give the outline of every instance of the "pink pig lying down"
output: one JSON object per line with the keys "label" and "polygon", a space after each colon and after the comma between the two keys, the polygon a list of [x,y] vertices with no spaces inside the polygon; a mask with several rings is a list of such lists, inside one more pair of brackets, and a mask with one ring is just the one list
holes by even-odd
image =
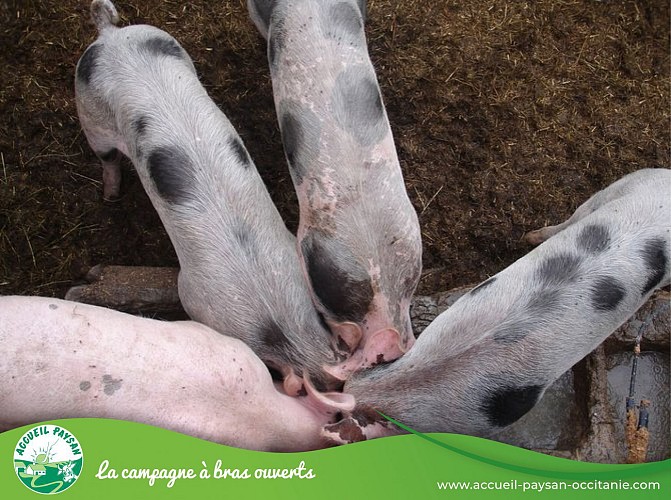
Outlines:
{"label": "pink pig lying down", "polygon": [[412,346],[414,340],[409,313],[410,299],[417,285],[421,270],[421,239],[418,218],[406,192],[391,130],[375,72],[368,54],[364,30],[365,0],[248,0],[249,14],[262,35],[267,39],[268,55],[275,104],[287,160],[300,205],[298,248],[306,277],[311,286],[315,303],[334,333],[345,341],[354,355],[332,372],[343,378],[357,369],[398,358]]}
{"label": "pink pig lying down", "polygon": [[320,390],[341,389],[343,379],[334,377],[325,367],[341,364],[348,351],[340,348],[314,307],[295,249],[296,239],[287,229],[236,130],[201,86],[189,55],[171,35],[153,26],[139,25],[116,28],[117,12],[110,0],[92,0],[91,13],[100,35],[85,51],[76,67],[75,90],[78,114],[88,142],[102,162],[104,197],[118,196],[120,178],[119,162],[123,154],[133,162],[139,177],[163,223],[178,256],[180,267],[178,287],[180,300],[191,319],[246,342],[263,361],[283,376],[287,392],[296,395],[310,382]]}
{"label": "pink pig lying down", "polygon": [[357,404],[354,412],[338,423],[327,427],[327,432],[334,441],[341,443],[398,433],[399,429],[381,420],[377,410],[420,432],[451,432],[487,437],[516,421],[534,406],[552,382],[595,348],[637,311],[655,290],[671,283],[671,169],[647,169],[632,173],[599,192],[582,205],[566,223],[529,233],[526,239],[541,245],[506,269],[477,286],[434,320],[423,332],[410,352],[395,362],[358,373],[347,382],[344,390],[355,396]]}
{"label": "pink pig lying down", "polygon": [[334,417],[311,396],[296,398],[278,392],[265,365],[244,342],[220,334],[198,323],[189,321],[167,322],[137,317],[100,307],[43,297],[10,297],[0,297],[0,381],[0,431],[49,419],[79,417],[101,417],[141,422],[236,447],[269,451],[301,451],[322,448],[326,444],[321,435],[322,427]]}

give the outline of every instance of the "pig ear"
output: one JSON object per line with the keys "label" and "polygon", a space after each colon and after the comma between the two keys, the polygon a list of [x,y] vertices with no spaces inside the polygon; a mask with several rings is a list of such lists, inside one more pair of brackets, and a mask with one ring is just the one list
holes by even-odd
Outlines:
{"label": "pig ear", "polygon": [[303,386],[303,379],[296,374],[292,368],[286,373],[284,374],[283,389],[286,394],[290,396],[294,397],[298,396]]}
{"label": "pig ear", "polygon": [[306,400],[307,405],[321,413],[332,415],[343,412],[348,412],[354,409],[355,405],[355,401],[354,396],[345,393],[337,392],[329,392],[321,393],[314,387],[310,380],[307,373],[304,378],[303,385],[307,393]]}
{"label": "pig ear", "polygon": [[334,378],[341,381],[346,381],[349,377],[361,364],[360,360],[362,356],[358,356],[355,354],[344,361],[336,365],[323,365],[322,367],[323,371],[327,373]]}
{"label": "pig ear", "polygon": [[329,327],[338,339],[338,345],[346,344],[349,353],[353,353],[359,345],[363,336],[362,330],[360,326],[352,322],[334,323],[329,322]]}

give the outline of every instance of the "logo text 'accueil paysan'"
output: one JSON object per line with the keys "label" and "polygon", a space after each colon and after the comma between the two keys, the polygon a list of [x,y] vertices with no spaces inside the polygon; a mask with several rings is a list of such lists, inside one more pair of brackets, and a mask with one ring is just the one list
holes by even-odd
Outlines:
{"label": "logo text 'accueil paysan'", "polygon": [[14,449],[14,467],[19,480],[27,487],[33,491],[42,494],[54,494],[64,491],[74,484],[81,473],[83,462],[82,449],[77,439],[67,429],[55,425],[45,424],[35,426],[22,435]]}

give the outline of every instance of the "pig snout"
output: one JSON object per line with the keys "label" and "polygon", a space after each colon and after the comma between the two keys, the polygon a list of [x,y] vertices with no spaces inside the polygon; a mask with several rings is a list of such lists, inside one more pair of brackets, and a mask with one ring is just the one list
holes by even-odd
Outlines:
{"label": "pig snout", "polygon": [[278,0],[271,2],[248,2],[251,17],[267,41],[269,64],[275,103],[287,161],[300,204],[298,248],[314,302],[346,352],[354,354],[349,361],[334,368],[332,372],[344,377],[360,368],[395,359],[408,350],[414,341],[409,319],[409,302],[418,282],[421,269],[421,241],[417,216],[408,198],[376,75],[368,54],[363,26],[366,2],[342,1],[315,1],[293,2]]}
{"label": "pig snout", "polygon": [[[412,337],[412,342],[403,343],[400,335],[395,329],[383,329],[376,332],[368,338],[364,345],[360,348],[354,349],[352,354],[340,364],[325,367],[325,370],[336,379],[344,381],[357,371],[367,367],[372,367],[383,363],[387,363],[401,357],[414,343],[414,337]],[[339,330],[335,329],[332,331],[336,332]]]}
{"label": "pig snout", "polygon": [[[671,284],[671,169],[648,169],[632,173],[596,194],[581,206],[568,221],[543,232],[543,243],[527,255],[471,290],[428,326],[408,353],[392,363],[356,373],[346,382],[344,390],[354,396],[358,406],[373,408],[420,432],[450,432],[489,437],[518,420],[536,405],[549,385],[602,342],[636,312],[656,289]],[[329,425],[326,430],[331,439],[344,441],[372,434],[363,421],[346,417],[343,422]]]}

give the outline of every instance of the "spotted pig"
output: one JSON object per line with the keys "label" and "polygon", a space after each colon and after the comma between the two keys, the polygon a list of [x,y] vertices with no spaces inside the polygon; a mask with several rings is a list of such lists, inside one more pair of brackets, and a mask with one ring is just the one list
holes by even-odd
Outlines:
{"label": "spotted pig", "polygon": [[647,169],[632,173],[598,193],[584,203],[566,223],[529,233],[528,240],[544,243],[506,269],[477,286],[431,323],[421,335],[412,350],[396,362],[361,372],[348,381],[344,390],[356,396],[356,410],[337,424],[328,426],[326,433],[336,442],[347,442],[396,433],[398,429],[379,421],[377,410],[418,431],[462,433],[486,437],[516,421],[534,406],[552,382],[591,351],[636,312],[654,290],[671,283],[671,169]]}
{"label": "spotted pig", "polygon": [[222,333],[244,340],[269,366],[282,373],[288,393],[297,394],[302,384],[300,377],[307,375],[318,390],[343,385],[323,368],[341,361],[335,355],[336,343],[314,307],[295,250],[295,239],[285,227],[242,141],[229,121],[208,96],[198,79],[192,61],[178,42],[164,31],[143,24],[119,29],[114,25],[118,18],[115,7],[107,0],[94,0],[91,5],[92,15],[99,32],[99,38],[86,49],[77,66],[75,84],[78,115],[89,143],[103,164],[104,196],[110,198],[119,194],[119,161],[122,154],[130,158],[171,239],[180,262],[179,297],[190,317]]}
{"label": "spotted pig", "polygon": [[300,205],[298,248],[315,303],[334,333],[355,353],[337,372],[343,377],[360,367],[395,359],[412,346],[414,340],[409,317],[409,304],[421,272],[421,240],[417,216],[408,198],[376,75],[368,54],[364,31],[365,1],[339,0],[268,1],[248,0],[250,15],[262,35],[267,38],[267,50],[276,108],[286,156]]}

